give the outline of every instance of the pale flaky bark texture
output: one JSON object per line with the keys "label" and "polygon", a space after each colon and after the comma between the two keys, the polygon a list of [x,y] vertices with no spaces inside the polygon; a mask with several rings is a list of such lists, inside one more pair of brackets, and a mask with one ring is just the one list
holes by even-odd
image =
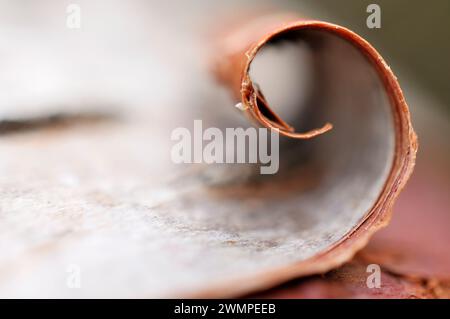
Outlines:
{"label": "pale flaky bark texture", "polygon": [[[252,22],[250,30],[241,22],[235,30],[249,36],[237,41],[231,29],[215,39],[219,44],[212,55],[205,55],[197,29],[192,28],[201,12],[189,20],[175,19],[173,24],[166,24],[174,13],[172,9],[145,10],[147,2],[114,4],[106,0],[107,10],[96,2],[83,2],[83,11],[89,16],[81,30],[68,30],[57,14],[65,11],[64,5],[51,4],[34,11],[32,1],[26,7],[37,15],[26,23],[21,17],[22,3],[1,4],[0,17],[9,27],[1,30],[4,69],[0,75],[3,91],[0,96],[0,297],[232,297],[267,288],[296,277],[325,272],[347,261],[366,244],[372,234],[388,222],[393,203],[412,172],[417,146],[407,107],[398,83],[387,65],[370,45],[349,30],[323,22],[286,19],[279,26],[270,19]],[[256,123],[279,129],[282,134],[279,172],[272,176],[260,176],[255,165],[174,165],[170,157],[172,131],[179,126],[192,128],[194,119],[202,119],[204,127],[235,127],[248,125],[232,107],[238,101]],[[292,87],[291,78],[266,76],[279,71],[278,45],[299,54],[287,54],[287,69],[300,71],[296,78],[302,85]],[[202,67],[205,60],[212,61],[216,75],[233,93],[236,100],[231,101]],[[279,106],[286,116],[281,120],[268,110]],[[311,139],[288,138],[295,132],[311,132],[301,136]]]}

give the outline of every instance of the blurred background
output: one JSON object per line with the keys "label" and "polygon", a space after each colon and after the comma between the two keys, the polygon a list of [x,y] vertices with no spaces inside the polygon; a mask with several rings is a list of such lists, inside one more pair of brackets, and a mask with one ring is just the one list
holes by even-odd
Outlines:
{"label": "blurred background", "polygon": [[[450,54],[450,42],[449,38],[450,22],[449,16],[450,12],[450,2],[445,0],[438,0],[430,2],[415,0],[411,1],[405,0],[390,1],[386,0],[375,1],[359,0],[345,0],[341,1],[324,0],[320,1],[305,1],[317,7],[320,18],[338,23],[344,24],[370,41],[390,62],[394,69],[401,68],[410,81],[414,81],[439,99],[444,109],[448,112],[450,103],[450,94],[448,78],[450,71],[450,62],[447,58]],[[370,3],[378,4],[382,11],[382,27],[378,29],[370,29],[366,27],[363,13]],[[289,1],[301,11],[301,1]]]}

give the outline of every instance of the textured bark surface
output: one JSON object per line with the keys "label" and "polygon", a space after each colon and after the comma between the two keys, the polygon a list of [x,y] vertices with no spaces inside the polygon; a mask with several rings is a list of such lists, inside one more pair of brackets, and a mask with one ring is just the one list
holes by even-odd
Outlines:
{"label": "textured bark surface", "polygon": [[[5,39],[3,62],[5,67],[0,75],[0,82],[6,90],[0,96],[0,297],[99,297],[238,296],[268,288],[301,275],[326,272],[348,260],[368,239],[366,231],[348,246],[342,240],[359,219],[338,218],[345,207],[335,214],[328,215],[334,222],[326,224],[314,205],[299,214],[298,203],[318,203],[318,198],[301,198],[298,194],[317,186],[315,166],[297,167],[291,179],[251,179],[254,168],[250,166],[173,165],[170,158],[171,131],[178,126],[191,127],[193,119],[202,119],[205,126],[231,127],[248,125],[232,109],[233,103],[213,81],[207,70],[202,68],[204,53],[198,31],[212,24],[198,21],[198,16],[206,16],[208,7],[189,18],[179,17],[174,25],[165,23],[174,13],[172,9],[149,10],[144,1],[131,4],[104,2],[110,10],[105,11],[101,1],[80,3],[89,18],[81,31],[68,31],[59,14],[66,11],[64,5],[26,4],[30,12],[37,12],[34,19],[23,22],[21,4],[1,3],[0,15],[9,27],[0,29],[0,36]],[[335,286],[339,292],[371,295],[344,280],[354,275],[362,281],[364,264],[383,257],[382,267],[392,287],[391,296],[404,297],[408,295],[431,296],[430,291],[413,281],[403,291],[395,274],[413,273],[420,278],[444,278],[434,273],[449,273],[445,262],[437,269],[421,263],[425,258],[409,258],[402,264],[379,255],[390,252],[379,240],[359,257],[343,268],[325,276],[325,295],[335,296]],[[72,290],[67,284],[74,265],[80,268],[81,288]],[[369,222],[374,229],[388,221],[378,216]],[[338,243],[340,253],[321,254],[334,243]],[[352,190],[363,192],[368,184],[354,184]],[[436,256],[447,256],[444,246],[440,246]],[[321,202],[324,208],[336,206],[336,202]],[[419,252],[429,254],[428,243]],[[314,293],[314,288],[307,288],[305,294]],[[436,289],[444,289],[440,281]]]}

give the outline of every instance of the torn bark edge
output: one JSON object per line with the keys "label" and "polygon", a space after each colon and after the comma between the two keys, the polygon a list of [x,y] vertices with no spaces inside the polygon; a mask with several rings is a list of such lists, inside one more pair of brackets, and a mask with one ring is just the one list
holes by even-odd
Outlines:
{"label": "torn bark edge", "polygon": [[272,39],[281,34],[296,29],[304,28],[309,21],[299,21],[293,15],[274,15],[257,19],[248,25],[236,31],[230,33],[217,45],[216,52],[213,57],[212,62],[213,72],[221,83],[230,88],[234,98],[239,99],[238,108],[256,125],[268,128],[288,137],[302,139],[308,139],[322,134],[331,130],[333,126],[331,123],[325,123],[323,127],[315,129],[302,133],[298,132],[271,109],[263,94],[256,84],[252,82],[249,74],[250,66],[258,51]]}
{"label": "torn bark edge", "polygon": [[[353,32],[343,27],[325,22],[313,20],[299,20],[293,21],[293,16],[285,16],[285,22],[280,24],[280,16],[276,16],[261,29],[256,28],[253,24],[253,35],[262,36],[258,41],[254,42],[254,36],[243,35],[247,30],[238,36],[239,41],[229,44],[223,47],[226,58],[215,65],[214,71],[218,79],[228,87],[236,98],[240,97],[247,115],[253,120],[271,129],[271,124],[261,120],[255,100],[254,90],[248,74],[250,63],[260,48],[269,40],[280,33],[292,30],[311,29],[332,33],[350,42],[364,54],[376,69],[382,80],[389,97],[394,119],[395,131],[395,150],[393,164],[388,178],[381,193],[373,206],[356,226],[338,241],[324,251],[308,259],[289,265],[275,268],[270,271],[263,271],[244,278],[236,276],[235,280],[228,280],[200,292],[184,291],[183,296],[214,298],[221,297],[233,297],[268,288],[297,277],[323,273],[338,267],[349,260],[366,245],[373,234],[388,224],[391,217],[393,205],[411,175],[414,168],[418,145],[417,136],[412,127],[409,110],[401,89],[396,77],[378,52],[365,40]],[[311,138],[330,129],[326,126],[316,131],[306,133],[303,137],[291,136],[295,138]],[[279,130],[283,134],[290,137],[291,132],[287,130]],[[250,40],[250,47],[243,42]],[[279,26],[273,29],[275,21]]]}

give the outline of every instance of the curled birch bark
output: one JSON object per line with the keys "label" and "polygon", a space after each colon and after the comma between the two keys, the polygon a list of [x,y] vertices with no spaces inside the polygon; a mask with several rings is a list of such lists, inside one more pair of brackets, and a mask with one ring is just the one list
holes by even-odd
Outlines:
{"label": "curled birch bark", "polygon": [[[213,90],[207,85],[206,96],[196,95],[191,104],[183,93],[178,101],[164,99],[154,90],[117,90],[123,83],[138,79],[133,84],[161,83],[160,72],[146,72],[143,78],[134,70],[150,70],[164,64],[150,58],[155,47],[130,46],[129,54],[112,56],[111,48],[122,48],[135,27],[111,36],[107,28],[93,29],[82,42],[86,52],[96,52],[105,64],[94,77],[90,57],[68,60],[67,54],[79,51],[79,45],[62,30],[59,37],[27,27],[17,31],[34,30],[24,40],[29,56],[11,59],[11,70],[19,69],[26,59],[41,64],[40,48],[27,39],[55,39],[46,52],[57,52],[48,59],[49,70],[59,70],[58,60],[74,62],[68,70],[85,70],[80,79],[92,78],[81,92],[63,79],[71,74],[63,72],[51,80],[63,82],[60,94],[25,95],[21,103],[6,103],[10,108],[0,125],[0,198],[0,244],[0,296],[11,297],[233,297],[269,287],[297,276],[324,272],[346,261],[367,242],[371,234],[387,223],[393,203],[412,171],[417,145],[406,105],[396,79],[377,53],[365,41],[346,29],[326,23],[283,16],[270,16],[239,25],[237,31],[224,36],[214,57],[216,75],[229,88],[248,116],[258,124],[280,130],[284,135],[298,137],[282,139],[280,173],[245,179],[239,165],[197,165],[175,166],[169,159],[171,144],[168,137],[179,121],[190,123],[201,113],[202,120],[227,125],[229,110],[224,108],[203,112],[199,100],[208,102]],[[97,105],[97,95],[91,91],[108,93],[105,101],[125,100],[126,111],[132,113],[127,120],[97,121],[98,116],[72,116],[65,106],[72,104],[75,112],[81,111],[71,97],[83,97]],[[183,52],[185,41],[173,41],[178,34],[178,28],[160,30],[149,24],[141,33],[138,43],[147,43],[149,32],[163,32],[170,52]],[[176,72],[173,83],[188,83],[186,77],[200,76],[192,84],[203,86],[208,82],[191,64],[163,70]],[[68,289],[68,279],[76,268],[81,271],[82,289]],[[3,87],[22,85],[28,89],[30,83],[27,77],[22,81],[4,82]],[[137,111],[143,100],[154,106],[151,113]],[[19,107],[24,100],[32,108],[25,111]],[[39,72],[41,83],[46,83],[46,72]],[[135,12],[126,21],[136,21]],[[18,111],[21,117],[8,119]],[[121,77],[114,76],[120,65]],[[102,81],[109,77],[120,82]],[[154,21],[145,15],[141,21]],[[99,119],[109,118],[101,111]],[[147,15],[153,10],[140,10]]]}
{"label": "curled birch bark", "polygon": [[[303,260],[260,279],[268,283],[290,277],[326,271],[346,261],[365,245],[372,234],[389,222],[393,204],[413,170],[417,148],[417,139],[411,124],[409,110],[396,77],[381,56],[367,41],[346,28],[326,22],[301,19],[288,15],[270,15],[242,21],[220,37],[213,54],[213,71],[218,80],[230,90],[240,110],[255,124],[275,130],[285,136],[280,153],[281,160],[290,163],[280,168],[279,176],[271,178],[272,188],[288,193],[288,206],[304,216],[304,221],[313,220],[306,228],[304,239],[310,249]],[[286,210],[285,203],[273,206],[274,210]],[[265,192],[265,201],[270,204],[270,195]],[[301,188],[291,187],[297,183],[303,184]]]}

